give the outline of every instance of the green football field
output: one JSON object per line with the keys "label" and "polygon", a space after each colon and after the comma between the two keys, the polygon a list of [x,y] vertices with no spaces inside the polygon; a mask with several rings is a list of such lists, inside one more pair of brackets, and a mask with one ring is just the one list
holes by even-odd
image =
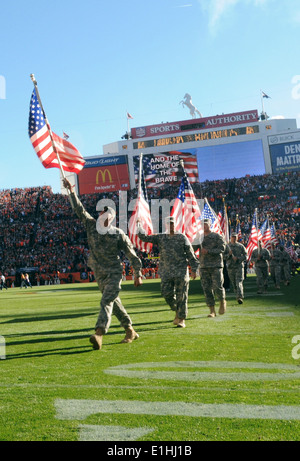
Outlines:
{"label": "green football field", "polygon": [[256,295],[256,276],[248,276],[245,282],[245,303],[238,305],[232,292],[227,292],[227,314],[209,320],[199,278],[190,283],[189,314],[185,329],[176,328],[172,323],[174,316],[161,297],[159,280],[144,281],[141,287],[135,288],[132,281],[123,282],[121,297],[141,338],[130,344],[121,344],[124,333],[114,316],[109,332],[104,338],[102,351],[94,351],[89,342],[99,310],[100,294],[95,283],[36,287],[25,289],[16,288],[0,291],[0,441],[203,441],[249,441],[300,440],[300,291],[299,276],[293,277],[290,286],[276,290],[271,283],[267,294]]}

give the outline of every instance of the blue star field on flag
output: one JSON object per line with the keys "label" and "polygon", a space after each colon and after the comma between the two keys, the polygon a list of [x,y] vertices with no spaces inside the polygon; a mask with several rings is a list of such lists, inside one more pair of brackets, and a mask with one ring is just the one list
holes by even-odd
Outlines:
{"label": "blue star field on flag", "polygon": [[266,219],[262,225],[260,229],[262,235],[264,235],[265,231],[267,230],[268,224],[268,219]]}
{"label": "blue star field on flag", "polygon": [[186,191],[192,191],[192,189],[189,183],[186,173],[184,173],[180,186],[177,197],[179,199],[183,202],[185,201],[186,195]]}
{"label": "blue star field on flag", "polygon": [[36,94],[36,90],[34,89],[32,93],[30,104],[29,122],[28,125],[28,133],[30,138],[46,125],[46,123],[43,112],[38,101],[37,95]]}
{"label": "blue star field on flag", "polygon": [[211,221],[211,226],[213,225],[216,219],[216,217],[207,203],[205,203],[201,216],[201,219],[210,219]]}

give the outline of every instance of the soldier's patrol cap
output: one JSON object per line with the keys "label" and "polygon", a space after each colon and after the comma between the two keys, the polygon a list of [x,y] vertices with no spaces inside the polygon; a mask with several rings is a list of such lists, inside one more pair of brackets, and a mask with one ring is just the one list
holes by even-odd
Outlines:
{"label": "soldier's patrol cap", "polygon": [[234,231],[231,235],[231,237],[237,237],[238,234],[235,232]]}
{"label": "soldier's patrol cap", "polygon": [[106,212],[112,216],[115,217],[116,214],[114,209],[112,207],[106,206],[100,203],[101,204],[97,204],[96,209],[96,211],[101,212],[103,211]]}
{"label": "soldier's patrol cap", "polygon": [[211,224],[211,220],[208,218],[206,218],[203,220],[204,224],[212,225]]}
{"label": "soldier's patrol cap", "polygon": [[166,217],[165,221],[167,222],[171,222],[175,223],[175,217],[173,216],[168,216],[170,217]]}

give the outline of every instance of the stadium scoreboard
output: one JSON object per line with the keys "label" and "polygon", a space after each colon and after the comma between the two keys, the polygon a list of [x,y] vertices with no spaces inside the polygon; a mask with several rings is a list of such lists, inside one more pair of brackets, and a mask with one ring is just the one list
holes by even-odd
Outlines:
{"label": "stadium scoreboard", "polygon": [[257,133],[259,132],[259,125],[249,126],[238,128],[232,129],[234,128],[215,131],[209,131],[186,135],[160,138],[144,141],[133,142],[133,149],[143,149],[151,147],[160,147],[172,145],[177,144],[182,144],[190,142],[197,142],[201,141],[232,137],[233,136],[247,135]]}
{"label": "stadium scoreboard", "polygon": [[[76,179],[78,193],[83,194],[110,192],[135,188],[137,184],[137,157],[142,153],[147,187],[158,187],[177,182],[181,175],[177,167],[171,168],[167,163],[168,157],[175,155],[184,158],[185,169],[191,168],[190,178],[191,182],[240,178],[249,175],[273,174],[300,170],[300,133],[295,119],[276,119],[260,120],[257,109],[246,111],[160,124],[132,128],[129,137],[103,146],[103,155],[85,158],[86,164]],[[161,162],[159,157],[167,159]]]}

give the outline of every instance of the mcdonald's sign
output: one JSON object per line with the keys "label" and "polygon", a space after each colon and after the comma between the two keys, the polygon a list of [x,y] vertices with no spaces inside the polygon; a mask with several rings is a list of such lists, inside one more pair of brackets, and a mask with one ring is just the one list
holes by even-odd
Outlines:
{"label": "mcdonald's sign", "polygon": [[99,182],[99,174],[100,172],[102,182],[103,184],[106,183],[106,174],[109,180],[109,183],[112,183],[112,176],[110,170],[106,168],[107,169],[100,169],[97,171],[96,178],[96,183],[98,186]]}
{"label": "mcdonald's sign", "polygon": [[[78,189],[80,194],[88,194],[108,192],[123,190],[127,190],[130,188],[130,184],[128,168],[128,164],[124,163],[116,164],[116,162],[112,165],[102,164],[100,163],[101,157],[99,160],[95,159],[91,161],[91,165],[86,168],[83,168],[77,178],[78,180]],[[94,162],[96,165],[92,166]]]}

